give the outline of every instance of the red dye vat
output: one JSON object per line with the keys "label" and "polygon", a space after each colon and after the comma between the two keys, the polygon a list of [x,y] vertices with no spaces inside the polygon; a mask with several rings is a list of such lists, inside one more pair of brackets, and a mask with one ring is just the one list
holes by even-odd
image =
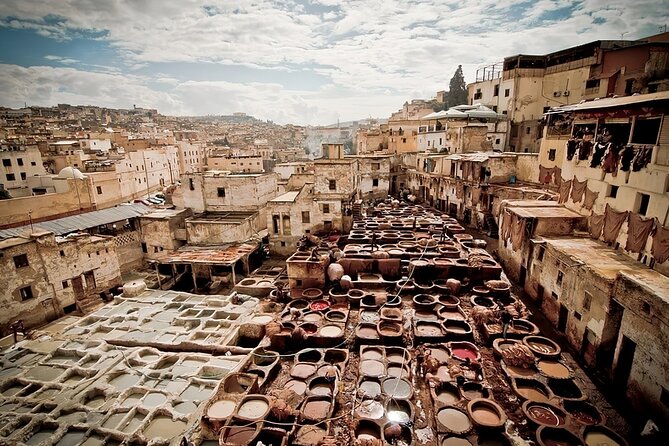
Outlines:
{"label": "red dye vat", "polygon": [[325,301],[315,301],[310,304],[310,306],[311,310],[316,311],[321,311],[326,309],[329,307],[329,303]]}
{"label": "red dye vat", "polygon": [[454,348],[452,351],[452,355],[457,358],[461,360],[464,360],[469,359],[473,361],[477,359],[477,355],[475,351],[469,349],[463,348]]}

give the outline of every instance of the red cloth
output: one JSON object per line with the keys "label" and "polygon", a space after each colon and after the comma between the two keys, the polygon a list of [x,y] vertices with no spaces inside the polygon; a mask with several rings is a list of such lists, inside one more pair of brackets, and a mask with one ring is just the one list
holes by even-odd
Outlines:
{"label": "red cloth", "polygon": [[589,231],[591,238],[595,239],[599,239],[602,233],[604,225],[605,218],[605,214],[599,215],[593,213],[588,219],[589,223]]}
{"label": "red cloth", "polygon": [[551,168],[547,168],[543,166],[539,165],[539,182],[543,184],[550,184],[551,182],[552,177],[553,173],[553,169]]}
{"label": "red cloth", "polygon": [[570,191],[572,184],[572,180],[562,180],[562,181],[559,188],[559,203],[566,203],[568,199]]}
{"label": "red cloth", "polygon": [[578,181],[575,176],[572,183],[571,196],[573,203],[577,203],[581,201],[585,190],[587,186],[587,180]]}
{"label": "red cloth", "polygon": [[663,263],[669,259],[669,228],[662,226],[658,225],[655,233],[653,237],[653,241],[652,245],[651,252],[656,263]]}
{"label": "red cloth", "polygon": [[603,238],[608,244],[613,242],[617,239],[621,226],[627,219],[629,212],[620,212],[616,211],[607,203],[605,213],[605,218],[603,230]]}
{"label": "red cloth", "polygon": [[628,231],[627,240],[625,248],[628,251],[638,253],[642,251],[645,246],[652,231],[655,225],[655,219],[651,218],[647,219],[643,219],[639,214],[630,214],[628,221]]}

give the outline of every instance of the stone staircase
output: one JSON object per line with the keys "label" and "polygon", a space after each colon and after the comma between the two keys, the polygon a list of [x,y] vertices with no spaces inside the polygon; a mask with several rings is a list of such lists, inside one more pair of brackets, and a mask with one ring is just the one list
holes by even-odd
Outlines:
{"label": "stone staircase", "polygon": [[362,202],[361,200],[357,200],[353,203],[352,208],[352,215],[354,220],[360,220],[362,217]]}
{"label": "stone staircase", "polygon": [[488,232],[488,236],[492,238],[497,239],[499,235],[498,233],[498,229],[499,229],[492,213],[486,213],[484,218],[485,220],[485,224]]}
{"label": "stone staircase", "polygon": [[99,295],[95,294],[91,294],[79,299],[77,299],[76,302],[78,309],[84,314],[88,314],[93,312],[102,307],[105,303]]}

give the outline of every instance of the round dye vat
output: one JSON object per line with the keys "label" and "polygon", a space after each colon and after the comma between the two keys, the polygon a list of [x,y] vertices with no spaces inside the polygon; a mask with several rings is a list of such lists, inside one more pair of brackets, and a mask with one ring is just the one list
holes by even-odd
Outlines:
{"label": "round dye vat", "polygon": [[506,420],[503,410],[493,402],[491,400],[479,399],[469,403],[468,410],[474,423],[482,427],[499,428],[503,425]]}
{"label": "round dye vat", "polygon": [[441,446],[472,446],[472,443],[470,442],[466,439],[458,437],[451,437],[444,439],[441,444]]}
{"label": "round dye vat", "polygon": [[533,380],[524,380],[526,381],[516,382],[516,390],[519,395],[527,400],[543,402],[547,402],[549,396],[545,388],[541,382]]}
{"label": "round dye vat", "polygon": [[536,434],[539,443],[545,446],[582,446],[583,444],[579,438],[572,433],[564,429],[544,426],[539,428]]}
{"label": "round dye vat", "polygon": [[307,400],[302,410],[302,413],[309,418],[313,420],[323,420],[327,417],[331,407],[330,401],[320,399],[318,400]]}
{"label": "round dye vat", "polygon": [[565,422],[564,417],[559,414],[558,410],[546,404],[542,404],[534,403],[535,404],[528,405],[526,411],[531,420],[539,424],[556,427],[564,424]]}
{"label": "round dye vat", "polygon": [[617,434],[609,429],[604,427],[594,427],[596,428],[586,429],[583,437],[585,441],[586,446],[627,446],[627,442]]}
{"label": "round dye vat", "polygon": [[408,355],[407,354],[406,355],[404,350],[399,351],[395,350],[389,351],[387,349],[386,353],[386,357],[387,361],[395,363],[402,363],[409,360],[410,359]]}
{"label": "round dye vat", "polygon": [[[311,444],[315,445],[320,443],[327,434],[327,430],[322,428],[317,425],[307,425],[300,427],[296,434],[296,442],[303,444]],[[248,444],[248,439],[246,442],[240,443],[234,443],[237,444]]]}
{"label": "round dye vat", "polygon": [[210,406],[207,411],[207,416],[212,419],[226,419],[230,417],[233,413],[236,406],[236,402],[229,400],[221,400],[217,401]]}
{"label": "round dye vat", "polygon": [[124,401],[123,404],[125,406],[133,406],[139,403],[139,402],[144,395],[140,393],[133,393],[129,395],[128,395]]}
{"label": "round dye vat", "polygon": [[467,359],[472,360],[476,360],[478,355],[474,350],[466,348],[457,347],[452,349],[452,356],[463,361]]}
{"label": "round dye vat", "polygon": [[307,386],[307,385],[304,381],[296,380],[290,380],[283,386],[287,389],[290,389],[294,391],[297,395],[302,395],[306,392]]}
{"label": "round dye vat", "polygon": [[305,379],[313,375],[316,371],[316,365],[309,363],[300,363],[295,365],[291,371],[291,376],[295,378]]}
{"label": "round dye vat", "polygon": [[356,414],[358,417],[370,419],[374,420],[378,420],[383,417],[385,412],[383,407],[381,403],[377,401],[371,400],[365,400],[356,407]]}
{"label": "round dye vat", "polygon": [[359,394],[366,396],[370,398],[375,398],[381,394],[381,386],[379,382],[366,380],[360,383],[359,390]]}
{"label": "round dye vat", "polygon": [[322,311],[330,307],[330,303],[324,300],[319,300],[311,303],[310,303],[309,307],[314,311]]}
{"label": "round dye vat", "polygon": [[447,405],[452,405],[459,401],[460,397],[458,393],[456,388],[449,386],[441,389],[436,393],[437,400]]}
{"label": "round dye vat", "polygon": [[430,348],[429,351],[430,356],[437,360],[439,363],[443,364],[447,363],[450,358],[450,354],[449,353],[446,349],[440,348]]}
{"label": "round dye vat", "polygon": [[571,415],[574,420],[583,425],[596,425],[604,422],[603,418],[597,409],[591,404],[580,401],[564,401],[565,410]]}
{"label": "round dye vat", "polygon": [[360,362],[359,367],[360,370],[363,375],[368,376],[377,377],[383,375],[385,371],[385,367],[383,363],[379,361],[375,360],[364,360]]}
{"label": "round dye vat", "polygon": [[390,378],[383,381],[382,388],[383,392],[392,398],[407,399],[411,397],[412,393],[412,388],[411,384],[407,381],[403,379],[395,378]]}
{"label": "round dye vat", "polygon": [[323,327],[322,327],[319,333],[321,336],[326,337],[337,337],[341,335],[342,335],[343,331],[339,326],[333,325],[327,325]]}
{"label": "round dye vat", "polygon": [[379,350],[375,348],[371,348],[369,349],[363,350],[362,357],[363,359],[368,360],[381,360],[383,357],[383,353]]}
{"label": "round dye vat", "polygon": [[568,367],[558,361],[550,360],[541,360],[537,362],[537,367],[541,373],[549,377],[560,379],[566,379],[570,377],[571,373]]}
{"label": "round dye vat", "polygon": [[451,408],[446,408],[439,411],[437,415],[438,420],[448,431],[461,434],[467,432],[472,428],[472,424],[467,414],[459,410]]}
{"label": "round dye vat", "polygon": [[121,391],[135,385],[140,381],[140,377],[136,375],[122,374],[109,381],[109,384],[113,386],[118,390]]}
{"label": "round dye vat", "polygon": [[257,430],[257,426],[231,426],[226,428],[222,431],[222,435],[226,443],[241,445],[245,445],[250,443],[252,439],[256,436]]}
{"label": "round dye vat", "polygon": [[269,403],[263,399],[257,399],[249,399],[243,402],[239,408],[237,414],[241,417],[254,420],[262,418],[266,414],[269,409]]}
{"label": "round dye vat", "polygon": [[302,320],[308,322],[319,322],[323,319],[323,315],[319,313],[313,312],[309,313],[308,313],[303,316]]}

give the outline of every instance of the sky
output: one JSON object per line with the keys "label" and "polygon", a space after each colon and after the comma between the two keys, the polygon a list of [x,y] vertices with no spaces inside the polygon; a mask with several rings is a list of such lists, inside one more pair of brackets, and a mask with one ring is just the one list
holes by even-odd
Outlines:
{"label": "sky", "polygon": [[438,90],[446,90],[457,65],[462,65],[467,83],[474,81],[476,69],[515,54],[543,54],[599,39],[636,39],[659,33],[662,26],[669,24],[669,0],[349,0],[217,0],[1,0],[0,5],[0,105],[14,107],[63,103],[121,108],[148,107],[169,115],[215,115],[245,112],[263,120],[308,125],[317,125],[373,117],[386,118],[411,98],[433,98]]}

